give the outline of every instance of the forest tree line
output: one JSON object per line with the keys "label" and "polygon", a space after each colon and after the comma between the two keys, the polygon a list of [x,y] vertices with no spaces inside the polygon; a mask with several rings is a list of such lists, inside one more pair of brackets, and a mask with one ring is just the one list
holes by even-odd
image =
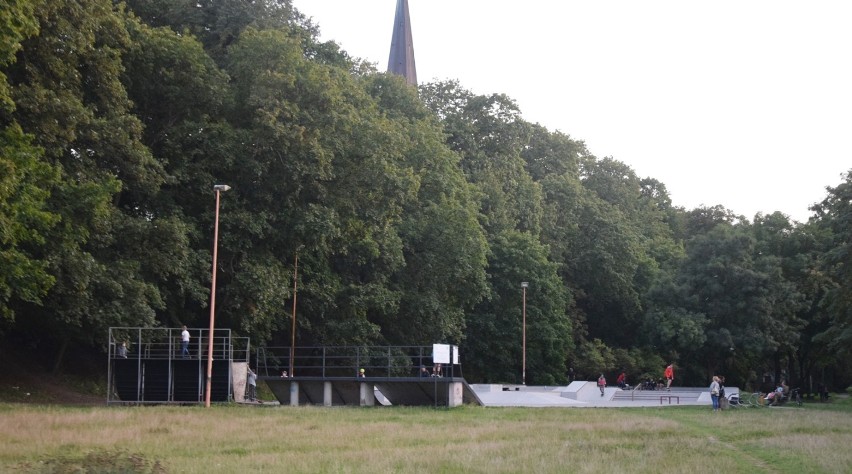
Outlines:
{"label": "forest tree line", "polygon": [[233,187],[221,197],[216,309],[217,326],[251,338],[253,345],[289,345],[295,258],[299,258],[297,345],[425,345],[440,342],[460,345],[465,377],[471,382],[514,383],[521,379],[522,281],[530,283],[526,292],[527,384],[565,384],[569,366],[581,378],[624,370],[634,379],[660,376],[667,362],[676,364],[678,383],[705,385],[712,373],[725,373],[728,384],[752,388],[768,375],[805,387],[822,381],[839,390],[852,383],[852,274],[852,170],[846,172],[802,224],[777,211],[748,218],[718,205],[687,210],[673,204],[662,181],[640,177],[624,162],[594,156],[580,139],[525,121],[515,101],[503,94],[477,95],[453,80],[413,87],[319,38],[318,29],[286,0],[0,0],[0,333],[51,352],[57,369],[70,349],[104,350],[107,328],[117,326],[207,327],[210,294],[215,183]]}

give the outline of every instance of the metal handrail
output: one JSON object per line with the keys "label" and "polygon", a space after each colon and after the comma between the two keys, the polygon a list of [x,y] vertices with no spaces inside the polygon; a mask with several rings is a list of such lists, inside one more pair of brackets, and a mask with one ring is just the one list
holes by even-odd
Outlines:
{"label": "metal handrail", "polygon": [[[287,374],[288,377],[357,377],[360,369],[364,368],[366,377],[397,378],[421,376],[421,368],[425,367],[431,375],[435,368],[431,346],[296,346],[293,355],[293,374]],[[269,377],[279,377],[289,369],[290,346],[262,347],[257,349],[257,365],[259,374]],[[460,364],[443,364],[441,368],[443,377],[454,377],[456,373],[461,374]]]}
{"label": "metal handrail", "polygon": [[[106,349],[108,361],[107,382],[107,403],[117,402],[142,403],[148,402],[161,403],[174,401],[173,362],[184,359],[181,349],[181,328],[127,327],[110,327]],[[213,359],[218,361],[249,362],[251,347],[249,338],[231,337],[231,330],[222,328],[213,331]],[[136,396],[122,401],[116,398],[115,369],[119,359],[129,359],[136,367]],[[148,400],[144,396],[146,384],[152,384],[146,377],[152,364],[161,364],[161,361],[170,361],[167,365],[168,374],[165,379],[164,392],[167,394],[164,399]],[[190,328],[191,341],[188,359],[198,361],[206,360],[210,333],[208,329]],[[232,365],[227,364],[227,380],[233,380]],[[120,355],[118,349],[124,341],[127,346],[126,355]],[[228,382],[228,398],[232,397],[232,385]],[[198,386],[199,398],[203,391],[199,382]],[[161,384],[162,380],[156,380],[152,383]],[[204,376],[199,372],[199,381]]]}

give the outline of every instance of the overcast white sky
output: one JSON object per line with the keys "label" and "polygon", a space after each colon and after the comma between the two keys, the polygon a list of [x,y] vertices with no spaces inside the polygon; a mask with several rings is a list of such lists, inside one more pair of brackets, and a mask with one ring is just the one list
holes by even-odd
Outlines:
{"label": "overcast white sky", "polygon": [[[418,78],[420,83],[457,78],[463,87],[477,94],[504,93],[516,100],[525,119],[584,141],[597,157],[610,156],[631,166],[642,177],[653,177],[666,184],[675,205],[689,208],[720,204],[750,219],[758,212],[782,211],[800,222],[811,216],[808,207],[826,196],[825,187],[839,185],[852,164],[852,0],[750,0],[701,2],[676,0],[618,0],[596,1],[554,0],[409,0]],[[293,0],[294,6],[320,26],[323,40],[333,40],[351,55],[371,61],[383,72],[387,66],[396,0]]]}

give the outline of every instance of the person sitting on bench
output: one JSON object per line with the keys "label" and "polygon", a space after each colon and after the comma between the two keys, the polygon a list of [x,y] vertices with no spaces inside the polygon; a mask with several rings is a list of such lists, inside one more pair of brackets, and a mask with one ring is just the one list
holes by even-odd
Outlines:
{"label": "person sitting on bench", "polygon": [[442,365],[441,363],[438,363],[434,364],[433,369],[432,376],[435,377],[442,377]]}
{"label": "person sitting on bench", "polygon": [[777,405],[781,403],[785,396],[784,394],[784,390],[783,386],[779,386],[772,392],[770,392],[766,395],[765,400],[767,405]]}

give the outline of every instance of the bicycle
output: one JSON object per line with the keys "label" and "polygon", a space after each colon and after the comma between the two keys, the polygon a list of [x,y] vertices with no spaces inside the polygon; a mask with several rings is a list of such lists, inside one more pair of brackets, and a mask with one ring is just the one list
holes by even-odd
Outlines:
{"label": "bicycle", "polygon": [[750,407],[763,408],[768,406],[764,398],[763,393],[759,392],[755,392],[746,395],[742,400]]}
{"label": "bicycle", "polygon": [[728,401],[728,407],[732,409],[743,408],[748,407],[747,401],[741,398],[740,394],[733,393],[725,396]]}
{"label": "bicycle", "polygon": [[790,391],[788,402],[794,403],[798,406],[802,406],[803,403],[800,388],[795,388]]}
{"label": "bicycle", "polygon": [[801,394],[799,387],[794,389],[790,390],[790,392],[786,394],[782,394],[781,392],[777,392],[772,402],[767,403],[768,406],[775,406],[775,407],[789,404],[794,404],[797,406],[801,406],[803,402]]}

